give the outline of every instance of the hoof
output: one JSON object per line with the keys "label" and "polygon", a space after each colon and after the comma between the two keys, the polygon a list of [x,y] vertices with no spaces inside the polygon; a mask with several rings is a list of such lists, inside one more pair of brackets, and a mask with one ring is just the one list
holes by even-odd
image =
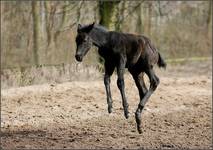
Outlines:
{"label": "hoof", "polygon": [[128,112],[124,112],[124,115],[127,120],[129,117],[129,112],[127,111]]}
{"label": "hoof", "polygon": [[135,118],[136,120],[138,133],[141,134],[142,132],[140,125],[141,127],[141,119],[140,112],[139,114],[136,110],[135,114]]}
{"label": "hoof", "polygon": [[108,108],[108,112],[109,114],[112,113],[112,106],[109,106]]}
{"label": "hoof", "polygon": [[135,112],[135,118],[138,128],[140,126],[141,122],[141,118],[140,113],[136,112]]}
{"label": "hoof", "polygon": [[142,134],[142,131],[140,127],[137,128],[139,134]]}

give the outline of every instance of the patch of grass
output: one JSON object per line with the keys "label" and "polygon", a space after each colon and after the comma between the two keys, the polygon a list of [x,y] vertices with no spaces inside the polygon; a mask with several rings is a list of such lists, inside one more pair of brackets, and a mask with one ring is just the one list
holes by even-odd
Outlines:
{"label": "patch of grass", "polygon": [[83,64],[79,64],[75,63],[77,64],[64,64],[53,66],[42,66],[23,67],[17,68],[3,69],[1,72],[1,86],[3,89],[13,87],[17,87],[30,85],[48,83],[59,83],[73,81],[79,81],[94,80],[98,79],[102,76],[101,75],[99,67],[95,66],[88,66],[82,63]]}

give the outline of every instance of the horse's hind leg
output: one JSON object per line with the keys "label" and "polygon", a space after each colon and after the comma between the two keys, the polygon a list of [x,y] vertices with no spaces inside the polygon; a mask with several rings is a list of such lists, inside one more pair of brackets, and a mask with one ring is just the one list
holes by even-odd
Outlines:
{"label": "horse's hind leg", "polygon": [[150,82],[150,87],[149,89],[144,96],[140,101],[140,102],[137,109],[135,113],[135,115],[137,126],[138,132],[141,134],[142,133],[141,128],[141,114],[144,107],[146,103],[151,95],[156,89],[159,83],[159,79],[155,74],[153,69],[151,68],[148,69],[144,72],[148,75]]}
{"label": "horse's hind leg", "polygon": [[108,112],[111,113],[112,111],[112,100],[110,86],[110,78],[113,73],[114,69],[115,69],[115,65],[110,64],[112,63],[107,63],[105,60],[105,69],[104,82],[106,90],[107,100],[108,108]]}
{"label": "horse's hind leg", "polygon": [[144,73],[142,72],[138,74],[134,73],[135,72],[130,72],[132,75],[134,80],[139,92],[140,100],[143,99],[143,98],[147,92],[148,91],[145,84],[143,76],[144,76]]}
{"label": "horse's hind leg", "polygon": [[[141,101],[144,97],[148,90],[147,90],[144,80],[143,76],[144,78],[144,74],[145,73],[141,72],[142,73],[138,72],[138,69],[132,70],[134,69],[129,69],[130,72],[134,80],[139,92],[140,100]],[[140,126],[137,125],[140,125],[141,123],[141,119],[137,119],[139,118],[137,114],[135,114],[135,117],[136,121],[138,130],[140,130]]]}

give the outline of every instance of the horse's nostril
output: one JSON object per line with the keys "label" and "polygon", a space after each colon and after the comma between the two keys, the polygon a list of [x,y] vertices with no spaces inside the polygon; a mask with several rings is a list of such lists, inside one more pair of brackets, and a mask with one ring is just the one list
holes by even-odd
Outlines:
{"label": "horse's nostril", "polygon": [[82,57],[79,55],[75,55],[76,60],[78,61],[82,61]]}

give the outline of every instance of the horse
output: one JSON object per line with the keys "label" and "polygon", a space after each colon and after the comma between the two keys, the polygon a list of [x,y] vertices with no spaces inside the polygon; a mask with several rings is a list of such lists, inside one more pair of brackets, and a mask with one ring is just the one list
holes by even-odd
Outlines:
{"label": "horse", "polygon": [[[124,76],[125,68],[127,68],[134,80],[139,92],[140,101],[138,105],[137,109],[135,113],[135,118],[137,126],[137,130],[140,135],[142,133],[141,126],[141,114],[144,107],[150,97],[156,89],[160,82],[153,68],[156,63],[161,69],[161,67],[166,69],[166,63],[159,52],[151,42],[150,39],[143,35],[139,35],[127,33],[118,32],[114,31],[109,31],[104,27],[93,22],[92,24],[84,25],[78,24],[77,30],[76,43],[76,52],[75,57],[78,62],[82,62],[85,55],[86,55],[93,45],[97,47],[99,55],[104,59],[104,65],[105,71],[104,78],[104,82],[107,98],[108,109],[108,113],[112,113],[112,99],[110,87],[110,78],[116,67],[117,71],[117,85],[121,95],[125,118],[128,119],[129,117],[128,104],[127,99],[125,93],[125,89]],[[144,80],[144,72],[148,76],[150,83],[149,89],[147,89]]]}

